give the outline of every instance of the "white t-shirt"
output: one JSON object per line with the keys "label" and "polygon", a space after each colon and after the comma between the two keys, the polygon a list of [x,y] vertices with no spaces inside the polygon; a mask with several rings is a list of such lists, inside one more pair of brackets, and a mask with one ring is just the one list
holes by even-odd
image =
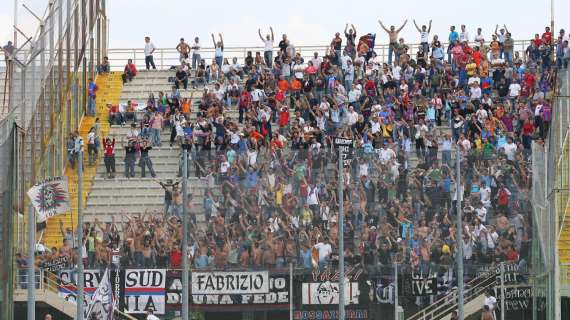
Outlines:
{"label": "white t-shirt", "polygon": [[540,104],[536,106],[534,113],[535,116],[540,116],[543,106]]}
{"label": "white t-shirt", "polygon": [[145,43],[145,47],[144,50],[145,56],[149,56],[152,55],[152,51],[156,49],[155,45],[151,42],[147,43]]}
{"label": "white t-shirt", "polygon": [[320,57],[315,58],[311,59],[311,61],[314,67],[318,69],[319,69],[322,62],[322,58]]}
{"label": "white t-shirt", "polygon": [[220,164],[220,172],[223,173],[227,173],[230,167],[230,165],[228,161],[225,161]]}
{"label": "white t-shirt", "polygon": [[488,118],[488,112],[484,109],[478,109],[476,113],[477,117],[480,122],[484,122],[482,121]]}
{"label": "white t-shirt", "polygon": [[489,187],[485,186],[480,189],[480,199],[484,206],[489,206],[491,203],[491,190]]}
{"label": "white t-shirt", "polygon": [[477,214],[477,216],[481,222],[486,222],[487,210],[484,206],[480,208],[476,208],[475,210]]}
{"label": "white t-shirt", "polygon": [[265,40],[263,41],[264,43],[264,50],[267,51],[272,51],[273,49],[273,40]]}
{"label": "white t-shirt", "polygon": [[462,42],[469,41],[469,34],[467,30],[463,32],[461,32],[459,38],[461,43]]}
{"label": "white t-shirt", "polygon": [[310,205],[317,205],[319,204],[318,199],[318,191],[316,187],[312,188],[310,188],[309,191],[307,198],[307,204]]}
{"label": "white t-shirt", "polygon": [[388,148],[381,148],[379,152],[379,157],[380,161],[382,164],[386,164],[388,162],[392,159],[396,157],[395,153],[392,149]]}
{"label": "white t-shirt", "polygon": [[157,316],[153,315],[148,315],[146,319],[147,320],[160,320]]}
{"label": "white t-shirt", "polygon": [[357,122],[358,118],[358,113],[354,111],[350,112],[348,112],[346,118],[347,116],[347,123],[350,127],[351,126]]}
{"label": "white t-shirt", "polygon": [[322,261],[328,257],[332,251],[332,248],[330,244],[321,243],[317,243],[315,246],[315,249],[317,249],[319,254],[319,260]]}
{"label": "white t-shirt", "polygon": [[194,42],[193,46],[192,44],[193,54],[200,55],[200,47],[201,47],[199,43],[198,42]]}
{"label": "white t-shirt", "polygon": [[348,67],[348,61],[352,61],[351,57],[347,55],[346,56],[342,56],[341,58],[341,62],[342,70],[346,70]]}
{"label": "white t-shirt", "polygon": [[476,43],[477,42],[484,41],[484,36],[481,34],[477,34],[475,38]]}
{"label": "white t-shirt", "polygon": [[429,41],[429,32],[425,31],[421,31],[420,33],[421,39],[421,43],[428,43]]}
{"label": "white t-shirt", "polygon": [[519,94],[521,90],[521,88],[520,84],[516,83],[511,83],[509,87],[509,96],[512,97],[517,97]]}
{"label": "white t-shirt", "polygon": [[514,143],[507,143],[503,146],[506,155],[509,160],[514,161],[517,148],[517,145]]}
{"label": "white t-shirt", "polygon": [[482,95],[482,93],[480,87],[476,86],[478,87],[472,87],[470,90],[470,95],[471,99],[480,99]]}

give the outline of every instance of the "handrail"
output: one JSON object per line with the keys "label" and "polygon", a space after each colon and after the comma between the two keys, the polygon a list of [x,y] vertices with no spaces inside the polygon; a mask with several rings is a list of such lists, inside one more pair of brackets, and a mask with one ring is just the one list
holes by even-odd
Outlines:
{"label": "handrail", "polygon": [[[128,59],[132,59],[138,69],[143,69],[145,60],[143,48],[114,48],[108,50],[107,55],[109,59],[111,70],[118,71],[122,71]],[[166,69],[179,64],[179,52],[174,48],[158,48],[153,55],[157,69]],[[224,47],[224,57],[231,61],[231,58],[237,58],[242,64],[248,50],[255,56],[256,51],[263,55],[264,47],[258,46],[246,46],[242,47]],[[295,46],[296,52],[300,52],[302,57],[307,60],[313,57],[313,53],[317,52],[321,57],[330,49],[330,45],[311,45],[307,46]],[[389,44],[375,44],[374,51],[383,61],[387,61]],[[206,60],[207,64],[214,58],[215,48],[211,47],[202,47],[200,50],[201,58]],[[524,53],[526,47],[530,44],[530,40],[516,40],[514,43],[515,52]],[[410,49],[422,47],[419,43],[408,44]],[[442,48],[447,48],[448,43],[442,43]],[[280,49],[274,46],[274,51]],[[525,58],[523,53],[520,58]]]}
{"label": "handrail", "polygon": [[123,312],[116,308],[114,308],[113,311],[123,317],[130,320],[138,320],[138,319],[124,312]]}
{"label": "handrail", "polygon": [[[439,318],[451,312],[456,309],[458,303],[457,288],[454,288],[452,292],[441,298],[415,314],[408,318],[408,320],[430,319]],[[465,295],[465,303],[472,301],[476,297],[478,296],[491,286],[496,285],[496,277],[492,271],[472,280],[466,284],[467,289]],[[476,282],[473,286],[469,286]]]}

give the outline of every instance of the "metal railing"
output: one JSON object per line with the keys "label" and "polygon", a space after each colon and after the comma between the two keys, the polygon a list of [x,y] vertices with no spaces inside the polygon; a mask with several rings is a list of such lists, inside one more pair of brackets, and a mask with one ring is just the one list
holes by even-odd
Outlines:
{"label": "metal railing", "polygon": [[[35,289],[38,290],[48,290],[52,292],[57,294],[59,289],[58,276],[54,273],[43,270],[36,270],[34,279]],[[16,289],[20,289],[22,290],[27,289],[29,284],[27,272],[28,272],[28,269],[19,269],[16,275],[16,281],[15,283]]]}
{"label": "metal railing", "polygon": [[[452,292],[431,304],[431,305],[418,312],[407,319],[410,320],[440,319],[457,309],[458,303],[458,291],[455,287]],[[497,281],[495,273],[492,272],[472,280],[465,285],[466,289],[464,296],[464,302],[466,304],[495,286]]]}
{"label": "metal railing", "polygon": [[[112,70],[122,70],[126,64],[128,59],[132,59],[138,70],[145,68],[145,56],[143,48],[109,48],[107,53]],[[153,55],[154,61],[158,69],[167,69],[180,64],[180,55],[175,48],[158,48]],[[258,46],[247,46],[243,47],[224,47],[224,57],[231,61],[232,58],[236,57],[241,64],[249,51],[254,56],[258,51],[263,57],[264,47]],[[314,46],[296,46],[295,49],[306,61],[312,58],[316,51],[322,58],[330,49],[330,45],[316,45]],[[389,44],[378,44],[373,48],[379,58],[386,63],[388,59]],[[211,47],[202,47],[200,50],[201,59],[205,59],[207,65],[214,59],[215,53],[215,48]],[[521,58],[524,58],[524,53],[531,40],[518,40],[514,42],[515,52],[519,53]],[[409,52],[414,52],[422,45],[415,43],[408,45],[411,51]],[[442,48],[447,48],[448,44],[442,42]],[[274,48],[275,52],[280,48]]]}

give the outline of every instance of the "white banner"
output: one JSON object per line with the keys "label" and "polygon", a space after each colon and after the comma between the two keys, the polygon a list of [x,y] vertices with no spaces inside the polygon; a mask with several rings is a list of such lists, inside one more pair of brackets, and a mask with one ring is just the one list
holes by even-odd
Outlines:
{"label": "white banner", "polygon": [[37,213],[37,223],[43,223],[50,217],[70,211],[70,202],[68,184],[68,178],[64,176],[62,177],[55,177],[36,184],[28,191],[28,195]]}
{"label": "white banner", "polygon": [[124,292],[125,312],[133,314],[144,314],[150,309],[154,310],[154,314],[165,314],[166,274],[166,269],[125,269],[124,288]]}
{"label": "white banner", "polygon": [[100,283],[93,295],[91,299],[88,309],[86,319],[90,319],[90,317],[94,317],[95,319],[108,320],[113,320],[113,312],[114,302],[111,282],[109,273],[107,268],[104,273],[103,278]]}
{"label": "white banner", "polygon": [[[309,283],[302,283],[302,304],[313,305],[339,304],[339,287],[338,282],[334,282],[326,281],[327,282]],[[359,291],[357,282],[351,282],[345,281],[345,304],[358,304],[359,296],[360,292]]]}
{"label": "white banner", "polygon": [[193,272],[191,278],[191,292],[193,295],[200,294],[246,294],[269,293],[269,275],[267,271],[261,271],[259,272]]}

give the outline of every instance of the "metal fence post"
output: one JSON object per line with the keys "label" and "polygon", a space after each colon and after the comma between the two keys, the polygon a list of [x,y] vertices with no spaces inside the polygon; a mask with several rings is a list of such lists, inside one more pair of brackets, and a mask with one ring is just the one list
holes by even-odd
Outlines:
{"label": "metal fence post", "polygon": [[188,253],[188,224],[189,222],[187,209],[188,195],[187,187],[188,171],[188,151],[185,147],[183,150],[183,178],[182,182],[183,198],[183,215],[182,219],[183,227],[182,250],[182,319],[186,320],[190,319],[189,310],[189,295],[188,280],[189,276]]}
{"label": "metal fence post", "polygon": [[343,165],[342,148],[338,147],[338,177],[339,185],[338,183],[339,205],[338,230],[339,252],[339,315],[338,319],[345,319],[344,283],[345,279],[344,268],[344,219],[343,208],[344,204],[343,193],[343,183],[344,185],[343,176]]}
{"label": "metal fence post", "polygon": [[81,144],[78,157],[77,190],[77,249],[78,253],[77,260],[77,281],[76,288],[77,286],[76,303],[77,307],[76,314],[76,319],[84,319],[84,288],[83,259],[82,261],[83,253],[83,226],[82,203],[82,187],[83,165],[83,145]]}
{"label": "metal fence post", "polygon": [[28,277],[27,286],[27,320],[35,320],[35,285],[36,281],[35,276],[35,238],[36,234],[34,209],[33,205],[30,200],[28,211],[28,254],[28,268],[27,279]]}

